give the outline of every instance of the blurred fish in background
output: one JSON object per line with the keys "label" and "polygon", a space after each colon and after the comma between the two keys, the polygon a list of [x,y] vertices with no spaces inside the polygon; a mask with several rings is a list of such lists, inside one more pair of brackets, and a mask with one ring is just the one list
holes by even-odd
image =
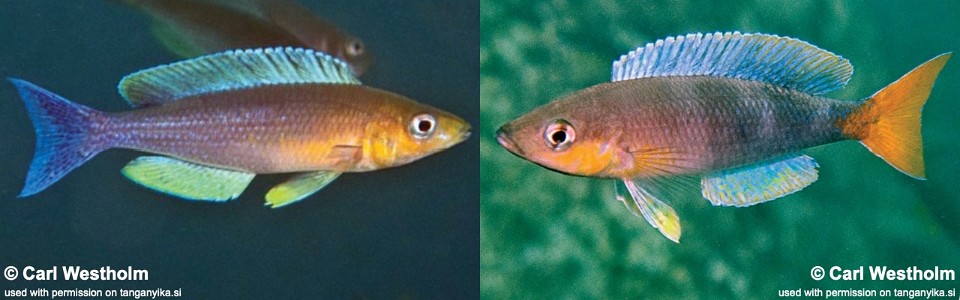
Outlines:
{"label": "blurred fish in background", "polygon": [[363,75],[372,63],[372,57],[362,40],[352,36],[313,14],[295,0],[121,0],[127,5],[137,8],[152,19],[152,33],[168,50],[182,57],[187,58],[233,49],[258,48],[284,46],[309,48],[330,54],[348,63],[356,75]]}

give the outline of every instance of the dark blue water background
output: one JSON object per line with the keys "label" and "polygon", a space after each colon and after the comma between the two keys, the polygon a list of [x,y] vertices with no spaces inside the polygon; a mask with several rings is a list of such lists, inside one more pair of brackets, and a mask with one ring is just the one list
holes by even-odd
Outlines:
{"label": "dark blue water background", "polygon": [[[344,175],[325,189],[300,203],[274,210],[263,207],[263,195],[284,176],[259,176],[238,200],[223,204],[187,202],[146,190],[123,178],[118,170],[141,153],[124,150],[105,151],[40,194],[17,200],[34,150],[34,134],[24,108],[11,85],[0,83],[0,169],[5,175],[0,177],[0,265],[48,267],[68,265],[122,268],[129,266],[149,270],[149,282],[33,282],[0,280],[1,288],[181,288],[186,298],[476,298],[479,267],[478,140],[475,136],[461,145],[407,166],[370,173]],[[128,73],[177,60],[150,35],[146,18],[129,8],[106,1],[0,1],[0,76],[24,78],[79,103],[105,111],[129,110],[116,91],[117,80]],[[462,116],[475,127],[478,122],[478,3],[455,1],[359,1],[335,0],[304,3],[313,11],[364,40],[377,59],[362,81],[366,84],[389,90]]]}

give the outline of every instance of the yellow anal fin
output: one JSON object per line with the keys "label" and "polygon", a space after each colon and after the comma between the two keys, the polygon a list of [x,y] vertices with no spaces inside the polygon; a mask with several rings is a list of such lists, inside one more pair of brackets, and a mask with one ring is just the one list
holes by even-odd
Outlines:
{"label": "yellow anal fin", "polygon": [[240,195],[256,174],[204,166],[167,157],[155,156],[144,156],[136,159],[127,164],[121,172],[132,181],[151,189],[190,200],[197,200],[221,202],[234,199]]}
{"label": "yellow anal fin", "polygon": [[922,154],[921,121],[921,110],[929,95],[939,73],[953,53],[944,53],[922,64],[865,100],[862,105],[840,122],[841,131],[848,137],[858,139],[872,152],[903,173],[918,179],[925,179],[925,167]]}
{"label": "yellow anal fin", "polygon": [[645,188],[630,180],[625,180],[616,183],[616,189],[617,199],[626,205],[629,210],[635,215],[642,216],[647,220],[649,224],[656,228],[666,237],[672,241],[678,243],[682,232],[678,216],[673,208],[660,200]]}
{"label": "yellow anal fin", "polygon": [[342,173],[336,172],[321,171],[299,174],[272,188],[265,196],[266,201],[265,205],[274,208],[282,207],[293,203],[303,199],[318,191],[336,179]]}

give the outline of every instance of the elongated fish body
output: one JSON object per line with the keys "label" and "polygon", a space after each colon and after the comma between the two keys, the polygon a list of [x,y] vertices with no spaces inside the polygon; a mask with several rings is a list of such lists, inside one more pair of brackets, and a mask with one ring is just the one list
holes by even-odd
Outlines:
{"label": "elongated fish body", "polygon": [[[622,154],[661,150],[671,152],[656,154],[672,161],[666,166],[670,174],[679,175],[697,174],[745,165],[808,148],[846,139],[836,123],[856,108],[856,102],[835,100],[808,94],[762,82],[704,76],[677,77],[655,77],[606,83],[577,92],[550,104],[555,114],[566,120],[578,120],[577,128],[595,128],[604,132],[622,132],[626,134],[609,136],[607,144],[623,151]],[[589,176],[611,178],[631,178],[665,175],[649,168],[641,162],[630,162],[631,156],[621,154],[622,163],[601,169]]]}
{"label": "elongated fish body", "polygon": [[[185,160],[228,169],[257,173],[283,173],[322,170],[345,172],[371,171],[394,164],[377,157],[362,156],[362,151],[356,153],[362,159],[343,161],[342,152],[355,150],[344,145],[364,145],[374,132],[368,132],[385,116],[411,116],[434,109],[395,94],[359,85],[336,85],[309,84],[305,85],[277,85],[191,96],[169,104],[120,113],[110,117],[105,131],[119,136],[115,147],[129,148],[176,157]],[[444,114],[444,118],[455,120],[455,116]]]}
{"label": "elongated fish body", "polygon": [[128,178],[148,188],[192,200],[223,201],[237,198],[257,173],[299,173],[269,191],[266,197],[268,206],[280,207],[300,200],[324,187],[344,172],[363,172],[403,165],[458,144],[469,136],[469,125],[457,116],[393,93],[361,85],[345,63],[325,54],[311,50],[287,48],[271,48],[223,52],[145,70],[126,76],[119,85],[120,94],[137,109],[115,113],[100,112],[74,103],[25,81],[11,78],[21,95],[36,129],[37,147],[21,196],[28,196],[41,191],[101,151],[112,148],[129,148],[162,155],[141,157],[129,163],[122,171]]}
{"label": "elongated fish body", "polygon": [[234,49],[238,49],[285,46],[310,48],[324,52],[339,58],[351,65],[355,74],[362,75],[373,61],[361,40],[346,33],[335,26],[315,16],[294,0],[123,0],[126,4],[136,7],[152,18],[154,35],[170,50],[180,56],[187,58]]}
{"label": "elongated fish body", "polygon": [[703,197],[715,205],[747,206],[775,199],[803,189],[817,179],[817,164],[813,158],[799,153],[803,149],[844,140],[857,140],[896,169],[919,180],[925,178],[920,131],[920,113],[939,72],[952,54],[946,53],[929,60],[870,97],[859,101],[848,101],[825,98],[821,94],[844,87],[853,72],[847,60],[799,40],[771,35],[732,32],[671,37],[638,48],[613,63],[612,81],[587,88],[535,109],[503,126],[497,132],[497,141],[511,153],[550,169],[573,175],[617,179],[617,197],[633,214],[643,217],[669,239],[678,242],[681,233],[679,219],[674,210],[660,199],[670,197],[686,178],[699,177]]}

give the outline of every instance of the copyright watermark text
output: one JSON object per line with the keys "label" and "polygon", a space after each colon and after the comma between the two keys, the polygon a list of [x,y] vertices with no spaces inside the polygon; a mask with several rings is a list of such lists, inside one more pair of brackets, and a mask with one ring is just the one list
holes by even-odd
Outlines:
{"label": "copyright watermark text", "polygon": [[861,281],[865,279],[864,273],[869,275],[869,279],[873,281],[955,281],[955,271],[951,269],[940,269],[938,265],[931,269],[921,269],[915,266],[904,269],[894,269],[883,266],[869,266],[867,274],[863,266],[853,269],[847,269],[837,266],[833,266],[826,272],[822,266],[814,266],[810,272],[811,278],[818,281],[824,279],[828,274],[828,278],[835,281]]}
{"label": "copyright watermark text", "polygon": [[[43,267],[25,266],[21,267],[13,266],[6,266],[3,271],[4,278],[8,281],[42,281],[46,282],[65,281],[114,281],[118,282],[135,281],[150,281],[149,271],[128,266],[124,268],[116,268],[109,266],[105,266],[97,268],[85,268],[78,266],[61,266]],[[100,289],[80,288],[60,289],[45,287],[39,287],[30,289],[9,289],[3,290],[3,298],[48,298],[52,299],[61,298],[114,297],[139,299],[146,298],[154,299],[165,297],[177,298],[182,296],[182,290],[158,288],[154,289]]]}
{"label": "copyright watermark text", "polygon": [[4,279],[11,281],[19,279],[30,281],[55,281],[59,280],[76,281],[145,281],[149,279],[149,271],[142,269],[136,269],[130,266],[124,269],[115,269],[107,266],[96,269],[85,269],[78,266],[65,266],[59,267],[55,266],[48,268],[37,268],[33,266],[26,266],[21,269],[14,266],[7,266],[4,270]]}
{"label": "copyright watermark text", "polygon": [[[930,268],[922,268],[915,266],[899,269],[882,266],[859,266],[851,268],[846,268],[839,266],[831,266],[826,268],[822,266],[812,266],[809,271],[810,278],[817,282],[825,280],[844,282],[849,281],[904,281],[955,282],[956,278],[954,269],[943,269],[938,266]],[[955,287],[925,287],[921,286],[920,289],[903,289],[899,288],[887,289],[849,288],[823,289],[818,287],[787,289],[778,289],[777,296],[782,297],[831,298],[842,297],[847,298],[870,297],[885,297],[915,299],[947,298],[956,299],[958,295]]]}

